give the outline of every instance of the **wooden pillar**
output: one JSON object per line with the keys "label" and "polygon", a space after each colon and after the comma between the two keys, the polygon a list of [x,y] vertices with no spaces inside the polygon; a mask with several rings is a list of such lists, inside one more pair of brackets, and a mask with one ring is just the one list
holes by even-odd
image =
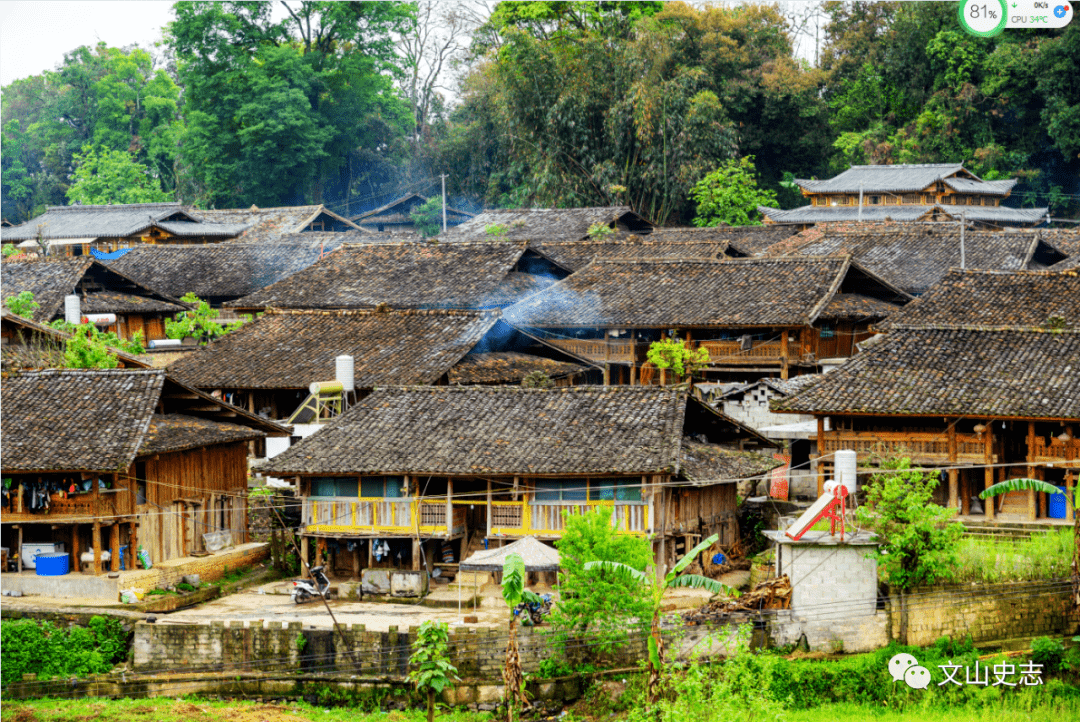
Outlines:
{"label": "wooden pillar", "polygon": [[[15,553],[17,564],[17,570],[20,574],[23,570],[22,548],[23,544],[23,530],[21,525],[17,525],[18,535],[18,545]],[[20,487],[20,496],[21,494],[21,485]]]}
{"label": "wooden pillar", "polygon": [[958,486],[958,471],[955,467],[957,462],[957,439],[955,423],[949,423],[947,419],[948,429],[948,462],[951,468],[948,471],[948,507],[956,511],[958,504],[959,493]]}
{"label": "wooden pillar", "polygon": [[368,539],[367,542],[368,558],[367,563],[367,567],[370,568],[374,566],[374,539]]}
{"label": "wooden pillar", "polygon": [[120,522],[114,521],[110,526],[110,563],[109,567],[111,572],[118,572],[120,568]]}
{"label": "wooden pillar", "polygon": [[1075,520],[1074,495],[1074,476],[1071,471],[1065,474],[1066,496],[1067,520],[1071,522]]}
{"label": "wooden pillar", "polygon": [[[1034,454],[1035,440],[1035,426],[1034,422],[1028,421],[1027,446],[1028,451],[1027,458],[1028,463],[1027,472],[1028,478],[1035,478]],[[1036,493],[1033,489],[1029,489],[1027,493],[1028,509],[1028,517],[1030,521],[1035,521],[1037,517]]]}
{"label": "wooden pillar", "polygon": [[309,537],[302,534],[300,543],[301,563],[301,574],[306,575],[307,571],[310,566],[309,557]]}
{"label": "wooden pillar", "polygon": [[421,569],[420,558],[422,547],[419,539],[412,539],[412,568],[415,572]]}
{"label": "wooden pillar", "polygon": [[630,365],[629,376],[629,385],[632,386],[636,385],[637,377],[637,371],[636,362],[632,362]]}
{"label": "wooden pillar", "polygon": [[[986,429],[984,432],[984,487],[988,488],[993,485],[994,481],[993,456],[993,421],[989,419],[986,423]],[[987,519],[992,521],[995,517],[995,497],[988,497],[984,502],[984,512]]]}
{"label": "wooden pillar", "polygon": [[447,478],[447,492],[445,504],[446,526],[448,540],[453,531],[453,508],[452,504],[453,482],[453,478]]}
{"label": "wooden pillar", "polygon": [[972,494],[972,490],[970,480],[970,474],[965,471],[961,476],[960,480],[961,502],[961,513],[965,516],[970,515],[970,502]]}
{"label": "wooden pillar", "polygon": [[660,522],[658,531],[659,537],[658,553],[658,558],[656,562],[656,569],[658,580],[662,580],[665,576],[667,571],[666,568],[667,557],[666,542],[667,518],[667,494],[661,477],[661,482],[658,495],[660,503]]}
{"label": "wooden pillar", "polygon": [[667,384],[666,377],[666,369],[662,368],[659,371],[659,375],[660,385],[663,386]]}
{"label": "wooden pillar", "polygon": [[487,539],[491,536],[492,530],[492,516],[493,512],[492,501],[492,484],[490,480],[487,480],[487,487],[486,499],[487,507],[486,534]]}
{"label": "wooden pillar", "polygon": [[352,555],[353,569],[353,580],[358,581],[361,579],[361,565],[359,540],[356,540],[357,547],[354,550]]}
{"label": "wooden pillar", "polygon": [[603,369],[603,386],[609,386],[610,384],[611,367],[609,363],[605,363]]}
{"label": "wooden pillar", "polygon": [[817,468],[817,496],[820,497],[824,492],[825,475],[824,470],[823,459],[824,455],[823,450],[825,438],[824,417],[817,417],[817,443],[818,447]]}
{"label": "wooden pillar", "polygon": [[132,521],[129,526],[129,535],[126,565],[128,570],[134,570],[136,567],[137,541],[137,530],[138,526],[137,522]]}
{"label": "wooden pillar", "polygon": [[[95,575],[99,575],[102,573],[101,544],[101,526],[100,521],[96,520],[93,523],[92,535],[93,551],[93,570]],[[95,479],[95,485],[97,483]]]}
{"label": "wooden pillar", "polygon": [[79,533],[79,525],[74,523],[71,527],[71,558],[72,566],[71,570],[78,573],[81,569],[80,554],[81,556]]}
{"label": "wooden pillar", "polygon": [[789,331],[785,328],[782,332],[781,341],[781,379],[785,380],[789,379],[789,342],[788,337]]}
{"label": "wooden pillar", "polygon": [[[1045,493],[1037,493],[1039,512],[1039,517],[1043,518],[1047,517],[1048,509],[1047,511],[1048,495]],[[1045,469],[1041,467],[1036,469],[1036,475],[1034,478],[1041,480],[1045,480]]]}

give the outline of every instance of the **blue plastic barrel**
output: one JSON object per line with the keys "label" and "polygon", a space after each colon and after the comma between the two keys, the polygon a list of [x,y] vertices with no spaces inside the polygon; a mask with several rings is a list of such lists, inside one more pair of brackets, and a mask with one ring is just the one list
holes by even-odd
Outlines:
{"label": "blue plastic barrel", "polygon": [[1067,515],[1067,508],[1066,489],[1062,487],[1058,487],[1059,493],[1050,495],[1048,506],[1048,518],[1065,519]]}
{"label": "blue plastic barrel", "polygon": [[51,553],[38,554],[34,556],[34,560],[36,567],[36,574],[39,576],[59,576],[69,574],[69,554],[61,552],[53,552]]}

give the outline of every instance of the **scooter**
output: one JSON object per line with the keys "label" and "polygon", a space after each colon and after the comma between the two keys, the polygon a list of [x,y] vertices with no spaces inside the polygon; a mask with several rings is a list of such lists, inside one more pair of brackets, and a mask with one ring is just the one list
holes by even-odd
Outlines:
{"label": "scooter", "polygon": [[541,624],[544,616],[550,614],[552,598],[550,594],[542,594],[539,602],[523,602],[516,607],[513,612],[514,616],[521,616],[521,623],[525,626],[532,626]]}
{"label": "scooter", "polygon": [[318,566],[310,569],[311,576],[316,580],[314,585],[310,579],[298,579],[292,581],[291,597],[295,604],[302,604],[317,596],[325,598],[329,591],[330,582],[323,571],[324,566]]}

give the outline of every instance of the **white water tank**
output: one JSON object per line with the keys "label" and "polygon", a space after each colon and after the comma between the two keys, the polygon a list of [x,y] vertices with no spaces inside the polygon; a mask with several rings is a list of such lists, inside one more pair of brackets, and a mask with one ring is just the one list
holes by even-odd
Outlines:
{"label": "white water tank", "polygon": [[341,382],[345,392],[352,392],[355,390],[354,381],[354,360],[353,356],[347,355],[343,355],[335,357],[336,380]]}
{"label": "white water tank", "polygon": [[835,453],[835,479],[846,487],[849,494],[855,494],[857,486],[857,455],[855,451],[851,450],[840,450]]}
{"label": "white water tank", "polygon": [[86,318],[88,322],[97,325],[111,325],[117,322],[116,314],[110,313],[101,313],[99,314],[87,314]]}
{"label": "white water tank", "polygon": [[68,324],[77,325],[81,323],[81,305],[80,296],[73,294],[65,296],[64,300],[65,316],[65,320]]}

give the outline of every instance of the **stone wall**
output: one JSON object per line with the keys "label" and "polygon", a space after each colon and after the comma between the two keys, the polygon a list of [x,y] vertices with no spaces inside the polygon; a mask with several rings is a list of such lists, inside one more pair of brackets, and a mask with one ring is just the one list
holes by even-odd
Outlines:
{"label": "stone wall", "polygon": [[155,563],[151,569],[122,572],[120,582],[124,588],[138,588],[146,590],[171,586],[181,582],[183,576],[197,574],[203,582],[212,582],[220,579],[230,572],[249,567],[266,559],[269,555],[269,548],[267,544],[253,542],[217,552],[205,557],[186,557]]}

